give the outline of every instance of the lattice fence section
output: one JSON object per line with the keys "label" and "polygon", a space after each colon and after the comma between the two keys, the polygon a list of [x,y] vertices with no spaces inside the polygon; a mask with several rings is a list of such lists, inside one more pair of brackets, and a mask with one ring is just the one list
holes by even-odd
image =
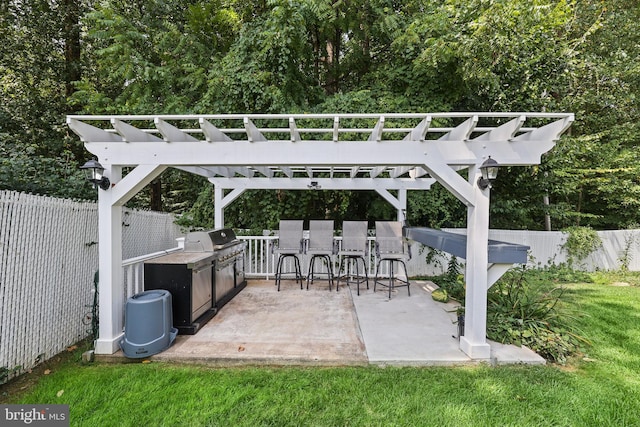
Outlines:
{"label": "lattice fence section", "polygon": [[177,245],[176,238],[184,236],[180,228],[174,222],[174,216],[169,214],[150,211],[143,211],[124,209],[123,214],[123,259],[128,259],[163,250],[176,247]]}
{"label": "lattice fence section", "polygon": [[95,203],[80,202],[29,195],[12,192],[0,192],[0,367],[16,374],[28,369],[62,351],[68,346],[88,336],[88,327],[82,323],[83,314],[92,300],[92,286],[94,273],[98,264],[97,227],[97,209]]}
{"label": "lattice fence section", "polygon": [[[98,266],[98,229],[97,206],[94,202],[82,202],[31,195],[0,190],[0,379],[16,375],[29,369],[89,335],[90,326],[83,323],[84,314],[90,312],[93,299],[93,278]],[[181,230],[173,224],[173,215],[145,211],[125,210],[123,214],[123,253],[126,258],[175,247]]]}

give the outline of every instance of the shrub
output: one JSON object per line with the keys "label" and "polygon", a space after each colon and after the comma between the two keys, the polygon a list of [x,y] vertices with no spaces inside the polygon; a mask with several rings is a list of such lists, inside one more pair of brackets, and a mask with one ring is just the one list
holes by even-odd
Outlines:
{"label": "shrub", "polygon": [[591,273],[571,268],[568,264],[564,263],[559,264],[550,264],[542,268],[530,269],[526,271],[527,278],[530,283],[550,284],[567,283],[593,283],[594,280]]}
{"label": "shrub", "polygon": [[[561,302],[565,289],[557,285],[562,283],[593,282],[591,274],[571,269],[567,264],[549,266],[542,269],[512,269],[487,291],[487,338],[506,344],[524,345],[536,352],[549,361],[564,364],[570,356],[578,353],[583,345],[589,344],[587,340],[580,336],[571,325],[576,316]],[[446,273],[430,279],[453,299],[464,303],[465,287],[460,265],[453,256],[449,262]]]}
{"label": "shrub", "polygon": [[589,227],[573,226],[575,227],[569,227],[564,230],[568,235],[566,242],[563,244],[562,248],[567,251],[569,265],[573,267],[575,263],[583,260],[593,252],[602,246],[602,242],[596,231]]}
{"label": "shrub", "polygon": [[447,291],[441,288],[435,290],[431,293],[432,297],[432,299],[439,302],[446,303],[449,301],[449,297]]}
{"label": "shrub", "polygon": [[432,281],[438,285],[441,289],[445,291],[450,298],[460,302],[464,302],[465,294],[465,288],[464,277],[461,272],[461,265],[455,256],[452,256],[449,260],[446,273],[440,276],[433,277]]}
{"label": "shrub", "polygon": [[582,337],[572,328],[571,323],[575,318],[569,310],[563,306],[561,301],[564,291],[564,287],[555,287],[548,291],[544,292],[537,291],[528,285],[526,278],[526,268],[519,271],[512,270],[508,273],[488,291],[487,322],[487,335],[489,339],[507,344],[524,345],[532,349],[549,361],[564,364],[569,356],[578,353],[582,344],[588,344],[587,340]]}

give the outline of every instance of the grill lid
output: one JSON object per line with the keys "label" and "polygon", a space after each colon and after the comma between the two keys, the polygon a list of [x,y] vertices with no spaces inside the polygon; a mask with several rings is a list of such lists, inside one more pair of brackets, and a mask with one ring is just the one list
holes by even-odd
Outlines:
{"label": "grill lid", "polygon": [[221,248],[228,244],[236,241],[237,239],[234,231],[229,228],[223,228],[215,230],[192,232],[186,235],[184,250],[186,252],[212,252]]}

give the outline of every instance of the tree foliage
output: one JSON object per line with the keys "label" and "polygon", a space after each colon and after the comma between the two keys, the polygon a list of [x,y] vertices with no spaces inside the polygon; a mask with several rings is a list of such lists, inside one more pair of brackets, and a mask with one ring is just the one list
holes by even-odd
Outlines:
{"label": "tree foliage", "polygon": [[28,2],[9,1],[0,3],[0,32],[2,39],[0,46],[0,143],[0,188],[29,192],[53,194],[66,197],[86,197],[91,192],[83,185],[81,175],[77,168],[77,158],[84,155],[82,144],[64,127],[64,115],[73,111],[66,100],[74,81],[78,78],[79,58],[74,54],[78,26],[68,24],[67,18],[84,9],[85,5],[81,2],[32,0]]}
{"label": "tree foliage", "polygon": [[[639,223],[639,168],[636,154],[639,143],[640,35],[636,29],[640,11],[635,1],[467,0],[412,0],[401,2],[390,0],[264,0],[249,3],[236,0],[127,0],[35,0],[28,2],[14,1],[1,2],[0,27],[4,42],[0,46],[0,187],[72,197],[96,197],[82,182],[76,168],[88,158],[80,142],[63,124],[67,113],[143,114],[171,113],[514,111],[569,111],[577,113],[570,135],[561,139],[539,166],[511,168],[502,171],[492,192],[492,227],[542,229],[548,215],[555,230],[577,225],[612,229]],[[375,219],[395,217],[394,211],[373,192],[300,192],[268,191],[247,193],[226,209],[228,225],[256,229],[273,227],[277,219],[288,216]],[[212,191],[207,181],[172,170],[162,175],[162,209],[184,214],[182,220],[193,225],[211,224]],[[409,192],[407,217],[412,224],[440,227],[465,225],[466,207],[437,184],[430,192]],[[152,191],[147,189],[131,202],[142,206],[150,204]]]}

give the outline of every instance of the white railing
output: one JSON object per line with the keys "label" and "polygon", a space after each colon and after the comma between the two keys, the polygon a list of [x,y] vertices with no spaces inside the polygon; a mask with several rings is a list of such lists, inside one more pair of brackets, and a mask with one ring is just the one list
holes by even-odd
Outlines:
{"label": "white railing", "polygon": [[[640,229],[600,231],[598,233],[603,245],[573,267],[587,271],[619,269],[624,266],[631,271],[640,271]],[[559,264],[567,261],[567,254],[563,248],[568,233],[557,231],[501,230],[489,230],[489,239],[525,245],[530,247],[528,265],[532,267],[542,267],[552,264]],[[240,239],[247,241],[248,251],[247,276],[257,278],[273,278],[277,260],[271,249],[276,244],[277,236],[241,236]],[[433,262],[427,262],[426,256],[431,249],[416,242],[411,242],[411,259],[406,263],[410,277],[440,275],[446,271],[449,254],[440,253],[434,257]],[[365,257],[369,276],[374,276],[377,260],[375,253],[375,237],[368,237],[369,257]],[[309,262],[308,257],[302,253],[300,257],[304,275]],[[387,276],[386,265],[382,264],[380,276]],[[464,229],[444,229],[451,232],[466,233]],[[292,265],[285,265],[288,271],[292,270]],[[341,260],[336,257],[336,268]],[[340,244],[341,238],[336,236],[336,241]]]}
{"label": "white railing", "polygon": [[262,277],[267,279],[272,277],[275,268],[274,257],[272,253],[273,243],[278,238],[273,236],[238,236],[239,239],[247,242],[245,265],[245,273],[246,277],[255,278]]}
{"label": "white railing", "polygon": [[[259,278],[270,279],[274,278],[277,261],[277,257],[273,253],[273,249],[277,244],[278,236],[238,236],[239,240],[247,242],[245,265],[245,274],[247,278]],[[182,245],[174,248],[124,260],[122,264],[123,270],[125,299],[144,291],[144,262],[182,249]],[[368,237],[368,254],[365,258],[366,269],[369,276],[374,277],[377,260],[375,249],[375,237]],[[311,257],[303,253],[299,256],[304,275],[306,275]],[[285,260],[284,271],[293,271],[292,260]],[[318,263],[315,268],[318,273],[326,273],[325,264]],[[381,267],[380,276],[384,277],[388,274],[387,267],[384,263]],[[337,254],[334,258],[335,265],[334,270],[340,265],[341,259]],[[342,238],[337,236],[335,240],[339,251]]]}
{"label": "white railing", "polygon": [[[277,261],[277,256],[273,253],[273,249],[277,244],[278,236],[238,236],[239,239],[247,242],[247,246],[245,270],[246,276],[250,278],[259,278],[270,279],[274,278]],[[368,237],[368,256],[365,256],[365,261],[367,273],[371,278],[374,275],[377,261],[375,250],[375,237]],[[303,253],[299,255],[303,276],[308,271],[310,256]],[[293,271],[293,261],[289,258],[284,261],[283,271]],[[318,263],[315,267],[315,271],[322,273],[326,273],[326,268],[324,264]],[[386,263],[381,266],[380,276],[385,277],[388,273]],[[338,251],[341,249],[342,238],[338,236],[334,238]],[[334,270],[337,270],[341,262],[341,257],[337,255],[334,258],[335,266]]]}
{"label": "white railing", "polygon": [[[626,257],[629,269],[633,271],[640,270],[640,230],[598,231],[604,245],[588,257],[580,266],[586,270],[620,268],[622,258]],[[526,245],[531,247],[529,265],[534,267],[565,262],[567,257],[561,247],[566,240],[566,233],[554,232],[500,230],[490,230],[490,239]],[[272,250],[277,244],[278,236],[268,235],[266,236],[237,236],[241,240],[247,242],[245,270],[246,277],[253,278],[274,279],[277,257]],[[446,271],[449,254],[440,254],[435,257],[435,262],[428,263],[425,256],[430,249],[416,242],[411,242],[411,259],[406,262],[409,275],[413,277],[422,276],[438,275]],[[126,298],[142,291],[144,286],[143,265],[145,261],[181,249],[177,247],[165,251],[161,251],[123,261]],[[368,255],[365,259],[368,275],[372,278],[375,274],[377,259],[375,252],[375,237],[369,236],[368,241]],[[309,256],[305,254],[299,254],[304,276],[308,272]],[[289,257],[285,262],[284,271],[293,271],[293,262]],[[383,262],[379,275],[385,278],[388,274],[388,266]],[[320,273],[327,272],[324,264],[318,263],[315,268]],[[341,260],[339,256],[334,256],[334,272],[338,268]],[[342,237],[335,237],[336,243],[340,247]],[[447,229],[446,231],[464,233],[464,230]]]}

